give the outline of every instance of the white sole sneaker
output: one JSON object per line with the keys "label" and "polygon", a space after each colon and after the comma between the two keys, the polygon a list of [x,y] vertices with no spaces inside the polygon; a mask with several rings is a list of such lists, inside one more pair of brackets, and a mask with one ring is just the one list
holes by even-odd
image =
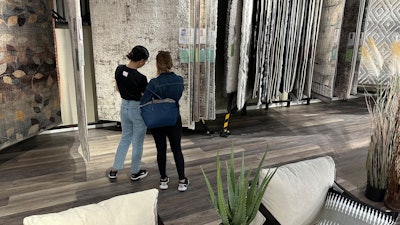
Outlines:
{"label": "white sole sneaker", "polygon": [[178,190],[181,192],[185,192],[187,190],[190,183],[188,179],[186,177],[185,183],[180,183],[179,181],[178,186]]}
{"label": "white sole sneaker", "polygon": [[161,190],[165,190],[168,189],[169,178],[168,176],[166,181],[161,181],[161,180],[160,178],[160,183],[159,187]]}
{"label": "white sole sneaker", "polygon": [[142,170],[142,168],[138,173],[134,174],[131,175],[131,180],[133,181],[137,181],[144,178],[148,175],[148,172],[146,170]]}
{"label": "white sole sneaker", "polygon": [[116,179],[117,177],[118,171],[114,170],[110,170],[107,175],[109,179]]}

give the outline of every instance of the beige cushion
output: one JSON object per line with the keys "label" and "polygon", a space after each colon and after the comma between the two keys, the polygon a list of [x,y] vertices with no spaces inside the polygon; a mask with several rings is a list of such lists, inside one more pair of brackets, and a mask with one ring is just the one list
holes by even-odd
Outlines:
{"label": "beige cushion", "polygon": [[[316,219],[322,208],[329,188],[333,185],[335,177],[335,164],[333,159],[329,156],[317,158],[316,159],[306,160],[281,166],[277,171],[266,190],[262,202],[275,218],[279,221],[281,225],[309,225]],[[263,178],[269,170],[264,169],[260,173]]]}
{"label": "beige cushion", "polygon": [[23,223],[25,225],[104,225],[153,225],[157,224],[157,209],[158,189],[151,189],[144,191],[122,195],[114,197],[96,204],[91,204],[73,208],[56,213],[52,213],[40,215],[34,215],[24,218]]}

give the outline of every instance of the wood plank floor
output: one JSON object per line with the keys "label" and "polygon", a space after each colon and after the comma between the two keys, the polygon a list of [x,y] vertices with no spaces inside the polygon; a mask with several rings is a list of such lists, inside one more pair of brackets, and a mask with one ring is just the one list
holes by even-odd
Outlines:
{"label": "wood plank floor", "polygon": [[[289,107],[278,107],[265,110],[249,110],[245,116],[239,112],[231,116],[230,127],[231,135],[226,138],[218,136],[223,124],[224,115],[219,115],[215,121],[207,121],[209,129],[216,134],[207,135],[204,129],[200,124],[196,130],[185,130],[182,139],[183,150],[186,162],[186,173],[191,182],[188,192],[181,193],[176,190],[177,176],[172,156],[168,154],[167,174],[171,177],[170,189],[159,193],[159,214],[168,225],[199,224],[218,224],[218,218],[210,203],[208,193],[205,186],[200,167],[210,174],[211,178],[215,177],[215,160],[216,152],[219,148],[222,159],[228,159],[232,145],[237,156],[244,152],[245,156],[246,168],[254,167],[267,147],[268,149],[267,159],[264,163],[265,167],[326,155],[334,157],[337,167],[337,181],[362,200],[383,208],[381,203],[369,202],[364,196],[366,181],[365,164],[370,132],[369,118],[363,97],[344,101],[335,101],[331,103],[316,103],[309,105],[293,105]],[[114,196],[158,187],[159,178],[155,154],[155,145],[150,134],[146,135],[143,157],[143,167],[149,170],[149,177],[135,183],[129,180],[129,153],[126,162],[126,168],[120,173],[117,182],[110,182],[106,177],[106,170],[111,167],[114,155],[121,133],[116,127],[89,129],[89,146],[91,150],[91,162],[85,162],[79,152],[79,144],[78,133],[74,131],[69,132],[45,134],[40,135],[0,151],[0,225],[20,225],[25,216],[59,211],[84,204],[95,203]],[[141,205],[132,205],[132,210]]]}

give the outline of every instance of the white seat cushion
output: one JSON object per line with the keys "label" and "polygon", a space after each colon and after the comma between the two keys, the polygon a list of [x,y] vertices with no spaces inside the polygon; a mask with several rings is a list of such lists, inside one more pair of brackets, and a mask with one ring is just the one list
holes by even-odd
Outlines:
{"label": "white seat cushion", "polygon": [[[282,225],[309,225],[316,219],[322,208],[329,188],[333,185],[335,178],[335,164],[333,159],[329,156],[307,160],[280,166],[270,182],[263,197],[262,203],[278,221]],[[262,169],[260,179],[266,175],[269,169]]]}
{"label": "white seat cushion", "polygon": [[149,190],[127,194],[114,197],[95,204],[86,205],[69,209],[61,212],[38,215],[34,215],[24,218],[23,223],[25,225],[104,225],[136,225],[153,225],[157,224],[157,211],[158,189],[151,189]]}

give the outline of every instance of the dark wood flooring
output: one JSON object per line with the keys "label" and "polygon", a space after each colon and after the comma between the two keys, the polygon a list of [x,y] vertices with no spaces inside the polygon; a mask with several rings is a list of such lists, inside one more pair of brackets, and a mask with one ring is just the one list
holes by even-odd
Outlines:
{"label": "dark wood flooring", "polygon": [[[267,158],[263,165],[267,167],[324,155],[331,155],[335,160],[337,168],[337,181],[362,200],[383,208],[383,204],[370,202],[363,196],[366,182],[365,162],[369,142],[370,128],[369,117],[363,97],[344,101],[335,101],[331,103],[314,103],[310,105],[293,105],[289,107],[276,107],[265,110],[248,110],[246,116],[238,112],[231,117],[230,124],[231,134],[226,138],[219,136],[225,115],[219,115],[215,121],[207,121],[208,129],[215,133],[208,135],[200,123],[195,130],[184,130],[182,141],[183,150],[186,162],[186,173],[191,182],[188,192],[183,193],[177,192],[177,176],[171,152],[168,155],[168,174],[171,178],[170,189],[159,193],[159,213],[167,225],[199,224],[219,224],[217,215],[211,205],[200,167],[215,181],[215,157],[218,149],[223,160],[228,159],[232,147],[238,157],[244,152],[246,168],[255,167],[266,148],[268,148]],[[106,176],[106,170],[111,167],[115,151],[121,132],[115,127],[89,129],[89,145],[91,152],[91,161],[86,163],[79,152],[78,133],[74,131],[58,133],[43,134],[22,142],[0,151],[0,225],[20,225],[24,216],[60,211],[68,208],[101,201],[114,196],[158,187],[159,177],[155,154],[155,146],[150,134],[146,135],[143,157],[143,167],[149,170],[149,177],[135,183],[129,180],[129,168],[130,154],[128,153],[125,169],[120,173],[116,182],[110,182]],[[137,205],[132,205],[132,210],[141,205],[138,201]]]}

